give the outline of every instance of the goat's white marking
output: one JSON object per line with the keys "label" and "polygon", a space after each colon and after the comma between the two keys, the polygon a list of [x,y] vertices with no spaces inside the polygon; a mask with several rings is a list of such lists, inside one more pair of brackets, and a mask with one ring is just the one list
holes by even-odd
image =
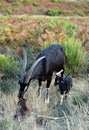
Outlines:
{"label": "goat's white marking", "polygon": [[56,73],[57,77],[58,76],[63,72],[63,68],[62,70]]}
{"label": "goat's white marking", "polygon": [[49,102],[49,95],[48,98],[45,98],[45,103],[48,104]]}
{"label": "goat's white marking", "polygon": [[24,92],[26,92],[28,87],[26,86],[24,90]]}
{"label": "goat's white marking", "polygon": [[61,95],[60,105],[62,105],[63,101],[64,95]]}
{"label": "goat's white marking", "polygon": [[63,104],[63,101],[64,97],[68,94],[64,94],[67,92],[65,90],[62,96],[61,94],[60,106],[61,105]]}

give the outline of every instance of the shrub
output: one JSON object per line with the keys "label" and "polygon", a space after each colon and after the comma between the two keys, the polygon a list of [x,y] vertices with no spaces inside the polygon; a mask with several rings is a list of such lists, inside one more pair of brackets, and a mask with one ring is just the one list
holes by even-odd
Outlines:
{"label": "shrub", "polygon": [[64,41],[62,45],[63,45],[67,59],[66,66],[66,70],[67,72],[76,73],[80,73],[81,72],[81,68],[82,70],[85,64],[84,55],[83,48],[81,43],[82,42],[78,40],[73,37],[70,38]]}
{"label": "shrub", "polygon": [[17,62],[14,56],[6,55],[8,56],[6,56],[2,54],[0,54],[0,71],[6,74],[8,76],[6,77],[11,77],[15,76],[18,71],[19,73],[19,68],[18,67],[19,61]]}
{"label": "shrub", "polygon": [[16,2],[16,0],[7,0],[7,2]]}
{"label": "shrub", "polygon": [[51,2],[59,2],[59,0],[51,0]]}
{"label": "shrub", "polygon": [[30,0],[24,0],[23,3],[28,4],[30,4]]}
{"label": "shrub", "polygon": [[34,1],[33,4],[33,6],[38,6],[39,5],[38,2]]}
{"label": "shrub", "polygon": [[8,62],[6,57],[4,56],[6,55],[0,54],[0,70],[4,70],[8,65]]}
{"label": "shrub", "polygon": [[46,15],[53,16],[58,16],[59,15],[59,11],[58,10],[50,9],[46,11]]}
{"label": "shrub", "polygon": [[60,21],[56,19],[52,19],[52,20],[49,21],[51,22],[46,22],[46,26],[47,24],[49,28],[50,27],[54,28],[58,26],[59,26],[60,22]]}
{"label": "shrub", "polygon": [[36,28],[34,31],[34,35],[37,36],[41,35],[42,31],[42,28],[38,27],[40,28]]}
{"label": "shrub", "polygon": [[[82,42],[78,40],[73,37],[70,38],[66,40],[62,43],[61,43],[64,48],[65,53],[66,57],[65,69],[67,70],[64,70],[68,73],[76,74],[77,72],[77,74],[81,73],[83,68],[84,68],[86,63],[85,62],[83,48],[81,43]],[[53,42],[49,43],[50,42],[45,42],[42,47],[42,51],[45,47],[46,48],[52,44],[58,43],[59,45],[60,42],[61,41],[57,42]]]}
{"label": "shrub", "polygon": [[69,37],[73,36],[74,33],[78,31],[78,27],[76,26],[72,23],[66,21],[65,23],[65,21],[61,24],[64,24],[64,30],[63,30],[65,34],[69,36]]}
{"label": "shrub", "polygon": [[59,10],[58,13],[59,15],[64,14],[65,14],[65,10]]}
{"label": "shrub", "polygon": [[9,15],[10,14],[12,13],[12,9],[10,7],[6,7],[6,11]]}
{"label": "shrub", "polygon": [[0,3],[0,8],[4,7],[3,6],[3,3],[1,1]]}
{"label": "shrub", "polygon": [[65,10],[60,10],[50,9],[46,11],[46,15],[53,16],[58,16],[64,14],[65,14]]}

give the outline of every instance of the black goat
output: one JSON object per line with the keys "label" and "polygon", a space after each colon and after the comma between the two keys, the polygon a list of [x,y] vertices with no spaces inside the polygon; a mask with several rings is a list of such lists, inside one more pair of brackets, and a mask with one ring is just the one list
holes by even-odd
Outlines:
{"label": "black goat", "polygon": [[30,81],[37,79],[39,84],[38,93],[38,95],[40,95],[40,91],[42,83],[42,81],[47,81],[46,88],[47,88],[46,95],[46,99],[48,99],[48,88],[50,87],[51,79],[52,81],[52,76],[53,72],[57,72],[61,70],[63,70],[63,72],[61,74],[62,78],[63,76],[64,70],[65,56],[64,51],[62,46],[58,44],[54,44],[40,52],[36,58],[32,66],[27,73],[25,73],[26,65],[26,53],[24,50],[24,63],[21,76],[19,81],[20,85],[20,88],[18,96],[19,98],[23,98],[24,93],[26,92],[30,84]]}
{"label": "black goat", "polygon": [[57,75],[56,76],[54,84],[56,87],[58,85],[59,86],[59,90],[61,95],[61,99],[60,104],[61,105],[65,96],[67,97],[67,94],[70,90],[72,86],[72,76],[71,75],[67,75],[64,79],[61,77]]}

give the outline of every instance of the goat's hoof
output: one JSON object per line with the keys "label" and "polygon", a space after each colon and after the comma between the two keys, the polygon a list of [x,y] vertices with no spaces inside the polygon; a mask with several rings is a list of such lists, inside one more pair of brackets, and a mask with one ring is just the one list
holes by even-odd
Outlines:
{"label": "goat's hoof", "polygon": [[49,98],[45,98],[45,103],[48,104],[49,102]]}
{"label": "goat's hoof", "polygon": [[37,92],[37,97],[41,97],[41,90],[39,88]]}

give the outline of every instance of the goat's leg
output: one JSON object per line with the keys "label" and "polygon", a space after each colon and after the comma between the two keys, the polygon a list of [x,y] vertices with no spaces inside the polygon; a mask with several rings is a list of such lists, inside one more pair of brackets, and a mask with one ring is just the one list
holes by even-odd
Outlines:
{"label": "goat's leg", "polygon": [[39,85],[38,88],[38,96],[41,96],[41,89],[42,81],[40,80],[38,80]]}
{"label": "goat's leg", "polygon": [[46,94],[45,103],[49,103],[49,89],[52,77],[50,77],[47,79],[46,90]]}
{"label": "goat's leg", "polygon": [[60,101],[60,105],[64,104],[63,103],[63,99],[64,100],[66,93],[65,95],[66,91],[64,91],[62,95],[61,93],[61,95],[60,99],[61,97]]}

